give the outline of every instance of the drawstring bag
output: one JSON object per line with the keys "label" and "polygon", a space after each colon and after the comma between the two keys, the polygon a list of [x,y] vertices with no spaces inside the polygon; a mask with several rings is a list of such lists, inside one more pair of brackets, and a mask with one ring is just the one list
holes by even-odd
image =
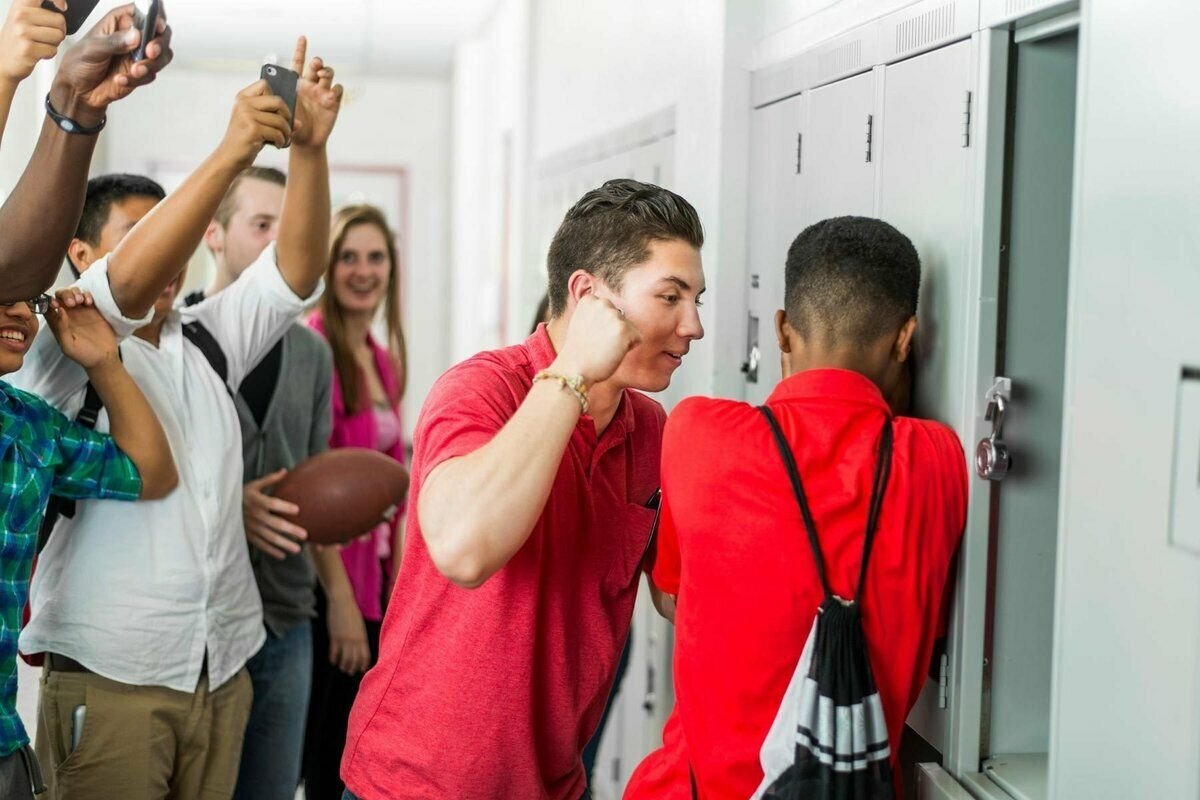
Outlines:
{"label": "drawstring bag", "polygon": [[883,424],[856,593],[851,601],[832,593],[814,522],[792,451],[773,413],[765,406],[758,408],[770,426],[791,481],[824,594],[804,649],[775,719],[759,752],[764,778],[752,800],[891,800],[895,798],[887,727],[880,698],[874,682],[862,620],[862,598],[868,564],[890,471],[893,437],[890,417]]}

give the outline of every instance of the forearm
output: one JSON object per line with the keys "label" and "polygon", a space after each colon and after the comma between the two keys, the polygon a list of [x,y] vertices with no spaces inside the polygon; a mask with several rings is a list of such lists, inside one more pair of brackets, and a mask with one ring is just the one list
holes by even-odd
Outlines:
{"label": "forearm", "polygon": [[523,546],[543,510],[568,443],[580,415],[578,400],[556,383],[545,381],[536,383],[516,413],[488,444],[467,456],[447,462],[433,472],[420,491],[417,510],[424,538],[437,568],[458,585],[475,588],[500,569]]}
{"label": "forearm", "polygon": [[218,151],[211,155],[173,192],[153,209],[120,243],[110,257],[108,274],[113,296],[122,314],[134,318],[144,316],[167,285],[178,276],[200,243],[207,228],[228,188],[240,170],[240,164]]}
{"label": "forearm", "polygon": [[316,570],[321,587],[327,598],[333,601],[348,599],[353,600],[353,589],[340,554],[339,548],[335,546],[310,547],[308,552]]}
{"label": "forearm", "polygon": [[308,297],[315,289],[327,265],[331,211],[328,162],[325,147],[307,148],[293,145],[289,158],[289,174],[277,241],[277,256],[280,272],[291,289],[300,297]]}
{"label": "forearm", "polygon": [[[67,248],[76,230],[84,201],[89,168],[98,136],[65,133],[46,117],[33,154],[15,188],[0,208],[0,227],[5,233],[0,242],[0,300],[8,301],[32,298],[45,291],[52,285],[62,265]],[[95,124],[100,118],[92,111],[81,107],[65,92],[57,89],[52,92],[52,101],[58,111],[86,125]]]}
{"label": "forearm", "polygon": [[10,79],[0,79],[0,141],[2,141],[2,135],[7,123],[16,91],[19,83]]}
{"label": "forearm", "polygon": [[177,482],[177,475],[169,444],[157,416],[134,381],[119,361],[111,361],[88,370],[88,377],[100,396],[109,417],[110,433],[118,446],[135,463],[142,480],[142,497],[147,500],[163,497],[173,489]]}

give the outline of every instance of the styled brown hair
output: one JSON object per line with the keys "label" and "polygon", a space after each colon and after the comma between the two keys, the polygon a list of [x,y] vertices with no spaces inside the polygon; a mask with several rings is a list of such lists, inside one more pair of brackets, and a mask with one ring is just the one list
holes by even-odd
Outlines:
{"label": "styled brown hair", "polygon": [[250,166],[237,175],[227,190],[213,217],[223,229],[228,228],[229,223],[237,207],[237,191],[243,182],[248,179],[253,179],[285,187],[287,182],[286,175],[280,170],[270,167]]}
{"label": "styled brown hair", "polygon": [[578,269],[597,276],[614,291],[620,292],[625,271],[650,258],[650,241],[682,240],[699,250],[704,242],[703,228],[695,209],[681,196],[655,185],[623,178],[610,180],[588,192],[567,212],[550,245],[548,256],[548,291],[551,317],[557,317],[566,311],[570,276]]}
{"label": "styled brown hair", "polygon": [[354,357],[353,344],[347,338],[344,315],[333,288],[333,274],[338,264],[344,242],[350,230],[361,225],[373,225],[384,234],[390,265],[384,313],[387,332],[386,348],[392,357],[398,378],[396,396],[389,398],[393,405],[399,403],[405,392],[407,381],[407,358],[406,343],[400,320],[400,302],[397,280],[399,264],[395,238],[382,212],[374,206],[362,204],[342,207],[333,214],[329,260],[325,275],[326,289],[320,301],[326,335],[332,350],[335,369],[341,388],[346,409],[351,412],[359,410],[370,401],[365,392],[365,379]]}

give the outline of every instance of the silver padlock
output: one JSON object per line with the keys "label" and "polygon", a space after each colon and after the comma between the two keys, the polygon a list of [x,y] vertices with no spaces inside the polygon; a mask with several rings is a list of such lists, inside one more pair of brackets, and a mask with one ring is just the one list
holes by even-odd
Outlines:
{"label": "silver padlock", "polygon": [[1007,446],[1003,440],[1003,429],[1008,402],[1011,395],[1011,381],[1006,378],[998,378],[986,397],[988,403],[985,419],[992,423],[992,434],[978,443],[975,455],[976,473],[981,478],[993,481],[1003,481],[1011,468],[1011,457]]}
{"label": "silver padlock", "polygon": [[994,481],[1002,481],[1006,476],[1011,465],[1011,460],[1007,446],[994,435],[981,441],[977,447],[975,458],[977,474],[982,478]]}

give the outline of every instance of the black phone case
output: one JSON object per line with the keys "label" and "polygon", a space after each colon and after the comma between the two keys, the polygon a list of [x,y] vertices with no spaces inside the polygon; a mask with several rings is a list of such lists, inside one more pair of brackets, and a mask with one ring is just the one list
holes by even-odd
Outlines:
{"label": "black phone case", "polygon": [[146,49],[151,40],[155,37],[158,20],[161,14],[161,0],[151,0],[148,11],[144,15],[135,5],[134,16],[134,27],[141,31],[141,39],[138,46],[132,55],[134,63],[144,60]]}
{"label": "black phone case", "polygon": [[284,100],[289,110],[289,123],[294,121],[297,87],[299,76],[295,71],[273,64],[267,64],[262,67],[260,77],[266,80],[272,93]]}
{"label": "black phone case", "polygon": [[[66,21],[66,30],[68,35],[74,35],[81,27],[93,10],[98,4],[99,0],[68,0],[68,8],[65,13]],[[51,2],[43,2],[41,6],[47,10],[59,11]]]}

